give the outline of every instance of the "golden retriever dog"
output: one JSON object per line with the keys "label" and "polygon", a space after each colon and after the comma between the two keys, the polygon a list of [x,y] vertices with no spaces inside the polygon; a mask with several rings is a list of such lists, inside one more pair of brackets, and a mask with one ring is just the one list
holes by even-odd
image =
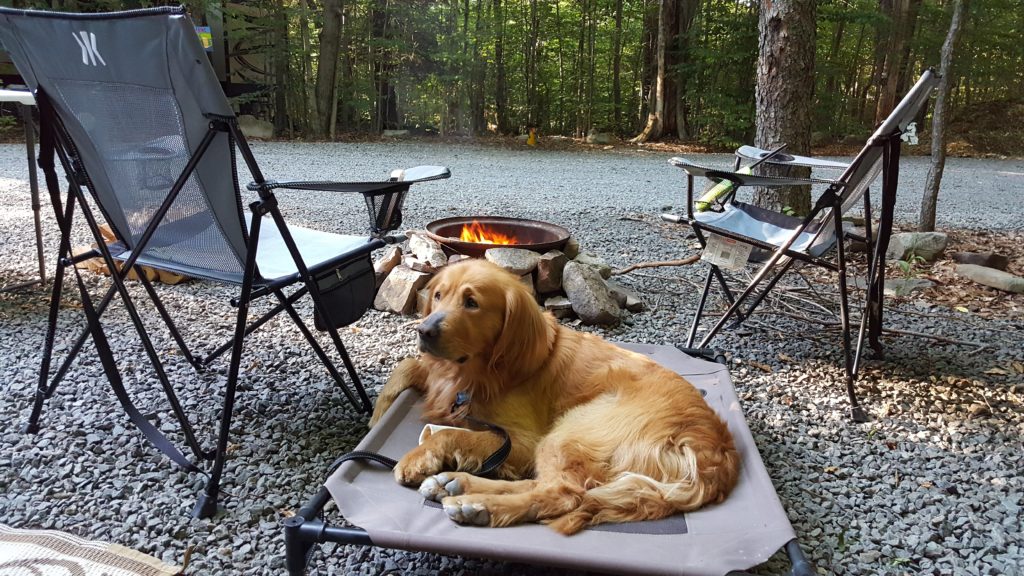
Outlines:
{"label": "golden retriever dog", "polygon": [[698,391],[682,377],[647,358],[609,343],[595,335],[572,331],[541,310],[532,295],[517,277],[484,260],[468,260],[447,267],[429,283],[429,303],[418,326],[420,356],[400,361],[378,397],[371,424],[375,424],[402,391],[412,387],[425,395],[425,420],[464,428],[466,415],[505,428],[513,443],[510,455],[489,480],[472,474],[504,441],[496,432],[446,428],[429,435],[393,469],[396,480],[439,502],[452,520],[465,524],[501,527],[524,522],[544,522],[564,535],[601,523],[657,519],[724,500],[736,483],[740,459],[726,425],[708,406]]}

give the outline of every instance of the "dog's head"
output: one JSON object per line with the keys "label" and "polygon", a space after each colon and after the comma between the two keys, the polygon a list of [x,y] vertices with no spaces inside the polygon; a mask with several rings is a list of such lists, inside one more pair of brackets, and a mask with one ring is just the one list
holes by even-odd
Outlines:
{"label": "dog's head", "polygon": [[446,267],[428,283],[429,300],[424,312],[424,318],[417,327],[420,352],[468,367],[499,369],[504,373],[519,372],[541,361],[549,347],[551,326],[528,289],[516,276],[485,260],[473,259]]}

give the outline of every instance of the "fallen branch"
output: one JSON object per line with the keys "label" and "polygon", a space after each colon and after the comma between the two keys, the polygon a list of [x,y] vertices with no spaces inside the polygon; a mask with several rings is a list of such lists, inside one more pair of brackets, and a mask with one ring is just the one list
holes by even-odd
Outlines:
{"label": "fallen branch", "polygon": [[700,254],[696,254],[683,259],[667,261],[642,262],[628,266],[622,269],[612,271],[611,275],[623,275],[638,269],[658,267],[679,266],[684,266],[692,264],[700,260]]}
{"label": "fallen branch", "polygon": [[892,334],[906,335],[924,338],[950,344],[973,346],[977,347],[976,351],[983,350],[992,347],[988,344],[983,344],[978,342],[965,340],[954,339],[936,335],[913,331],[882,327],[882,332]]}

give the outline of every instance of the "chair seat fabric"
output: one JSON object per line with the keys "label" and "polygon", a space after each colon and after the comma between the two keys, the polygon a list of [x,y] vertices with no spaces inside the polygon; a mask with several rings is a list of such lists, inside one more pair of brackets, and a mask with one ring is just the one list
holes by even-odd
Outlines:
{"label": "chair seat fabric", "polygon": [[[290,225],[288,229],[291,233],[297,245],[307,268],[315,269],[318,265],[342,255],[348,254],[354,256],[369,252],[377,246],[378,242],[367,236],[343,235]],[[273,280],[293,275],[298,272],[295,264],[274,221],[270,218],[264,218],[261,224],[260,236],[257,255],[257,266],[261,277],[266,280]],[[247,227],[251,226],[251,216],[247,213]]]}
{"label": "chair seat fabric", "polygon": [[[784,245],[801,225],[801,219],[761,208],[753,205],[739,202],[733,202],[725,205],[724,211],[718,212],[707,211],[694,213],[694,218],[701,224],[720,228],[750,238],[765,242],[777,247]],[[834,244],[834,234],[829,231],[817,236],[818,222],[813,224],[800,234],[789,250],[819,256],[829,250]]]}
{"label": "chair seat fabric", "polygon": [[[327,261],[346,256],[354,257],[368,253],[380,245],[379,241],[367,236],[343,235],[290,225],[289,229],[308,269],[313,269]],[[260,283],[295,275],[298,271],[274,220],[267,217],[262,220],[257,255],[257,265],[260,276]],[[140,264],[208,280],[242,284],[242,274],[228,271],[231,267],[209,260],[210,268],[200,268],[188,266],[161,258],[160,254],[165,251],[170,254],[178,253],[182,247],[177,244],[188,244],[187,238],[175,244],[151,245],[137,261]],[[112,254],[119,260],[127,260],[131,254],[120,242],[111,246]],[[248,211],[245,215],[247,228],[251,228],[251,215]],[[223,258],[234,259],[233,254],[225,254]]]}

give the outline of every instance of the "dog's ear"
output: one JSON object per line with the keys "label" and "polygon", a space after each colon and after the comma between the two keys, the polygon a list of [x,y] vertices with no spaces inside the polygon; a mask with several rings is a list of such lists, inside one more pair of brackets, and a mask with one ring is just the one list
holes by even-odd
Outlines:
{"label": "dog's ear", "polygon": [[535,368],[547,355],[549,344],[549,326],[547,320],[540,310],[532,294],[520,282],[513,282],[507,287],[505,301],[504,322],[492,355],[491,364],[492,368],[499,366],[506,372],[532,372]]}

